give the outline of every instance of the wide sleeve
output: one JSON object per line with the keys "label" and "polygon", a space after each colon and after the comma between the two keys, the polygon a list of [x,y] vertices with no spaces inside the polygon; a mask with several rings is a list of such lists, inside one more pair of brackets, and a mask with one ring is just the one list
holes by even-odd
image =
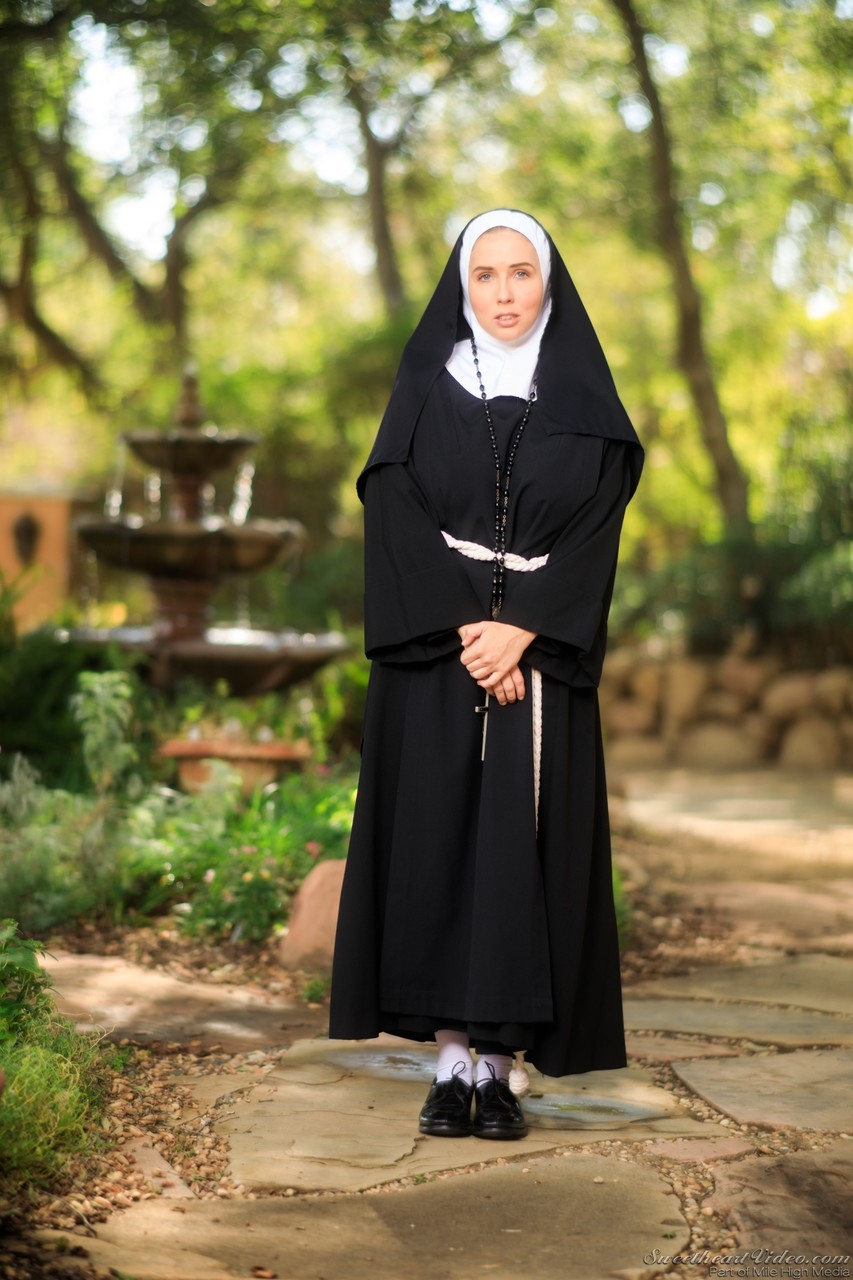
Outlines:
{"label": "wide sleeve", "polygon": [[446,545],[411,463],[393,463],[374,467],[366,476],[364,488],[365,524],[365,650],[368,657],[391,663],[410,663],[427,661],[462,648],[456,628],[481,618],[484,608],[456,555]]}
{"label": "wide sleeve", "polygon": [[643,455],[635,446],[617,441],[605,442],[598,482],[592,494],[575,512],[554,543],[546,565],[532,573],[506,573],[505,599],[499,620],[536,632],[537,637],[525,654],[532,665],[566,683],[577,685],[598,685],[606,646],[606,625],[613,588],[620,535],[625,510],[639,478]]}

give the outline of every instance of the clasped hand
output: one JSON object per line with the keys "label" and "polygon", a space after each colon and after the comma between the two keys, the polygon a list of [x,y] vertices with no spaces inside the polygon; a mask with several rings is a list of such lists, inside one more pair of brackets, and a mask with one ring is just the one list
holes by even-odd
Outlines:
{"label": "clasped hand", "polygon": [[525,681],[519,666],[523,653],[536,637],[535,633],[498,621],[487,620],[458,627],[463,646],[461,661],[477,684],[495,697],[501,706],[525,697]]}

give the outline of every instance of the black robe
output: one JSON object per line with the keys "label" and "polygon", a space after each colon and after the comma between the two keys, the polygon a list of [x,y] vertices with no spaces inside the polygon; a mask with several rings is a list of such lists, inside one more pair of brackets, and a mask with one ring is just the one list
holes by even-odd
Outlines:
{"label": "black robe", "polygon": [[[483,692],[461,664],[458,626],[488,618],[493,567],[449,548],[441,532],[491,548],[494,540],[494,467],[483,405],[442,369],[448,346],[435,338],[436,299],[447,282],[447,271],[406,353],[386,418],[359,486],[366,506],[366,651],[373,661],[365,715],[361,778],[342,894],[332,982],[330,1036],[365,1039],[383,1031],[428,1041],[440,1027],[466,1030],[480,1051],[526,1049],[533,1065],[554,1076],[625,1065],[617,939],[611,881],[609,830],[597,695],[622,517],[639,475],[642,454],[621,409],[583,423],[546,407],[543,389],[533,408],[513,469],[507,548],[525,559],[548,554],[548,564],[531,573],[506,571],[501,620],[538,633],[525,655],[526,699],[503,707],[491,699],[485,753],[481,761]],[[525,408],[521,400],[504,396],[489,402],[502,455]],[[531,666],[542,673],[542,743],[538,812],[534,782]],[[577,325],[577,309],[566,307],[565,269],[554,249],[552,331],[565,333],[568,312]],[[425,361],[425,324],[436,348]],[[455,312],[450,342],[461,325]]]}

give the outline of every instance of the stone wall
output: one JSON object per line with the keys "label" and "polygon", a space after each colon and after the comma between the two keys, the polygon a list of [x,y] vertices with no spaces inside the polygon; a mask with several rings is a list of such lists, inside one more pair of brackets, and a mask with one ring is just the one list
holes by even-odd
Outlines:
{"label": "stone wall", "polygon": [[609,767],[640,768],[668,765],[732,769],[758,767],[769,764],[796,770],[831,770],[853,768],[853,667],[835,666],[819,670],[785,671],[774,658],[733,655],[715,659],[676,657],[656,658],[643,651],[624,648],[608,653],[599,694]]}

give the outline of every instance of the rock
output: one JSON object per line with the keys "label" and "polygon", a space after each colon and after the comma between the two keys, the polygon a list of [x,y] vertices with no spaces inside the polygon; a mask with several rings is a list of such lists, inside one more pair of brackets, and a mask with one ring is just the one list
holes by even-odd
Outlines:
{"label": "rock", "polygon": [[731,691],[719,689],[710,689],[704,695],[699,705],[698,712],[703,719],[715,719],[731,722],[737,722],[741,717],[745,709],[745,699],[740,695]]}
{"label": "rock", "polygon": [[628,679],[638,661],[636,651],[628,647],[620,647],[608,651],[604,664],[602,675],[602,684],[610,684],[622,691],[626,686]]}
{"label": "rock", "polygon": [[325,972],[329,972],[331,968],[341,889],[345,867],[345,860],[327,860],[317,864],[305,879],[296,896],[292,908],[288,932],[281,944],[281,961],[288,968]]}
{"label": "rock", "polygon": [[745,734],[756,743],[762,758],[766,758],[775,748],[778,736],[778,727],[776,723],[758,711],[749,711],[743,718],[741,726]]}
{"label": "rock", "polygon": [[836,666],[819,673],[815,679],[815,700],[819,708],[833,716],[842,716],[848,702],[848,698],[853,695],[853,673],[848,666]]}
{"label": "rock", "polygon": [[853,1051],[846,1049],[816,1049],[747,1058],[695,1060],[673,1064],[676,1075],[704,1100],[742,1124],[755,1124],[772,1127],[844,1131],[853,1125],[853,1107],[849,1087],[850,1072],[853,1067]]}
{"label": "rock", "polygon": [[646,661],[640,664],[630,675],[628,681],[628,687],[635,697],[642,701],[656,707],[660,702],[663,684],[663,670],[659,662]]}
{"label": "rock", "polygon": [[609,767],[625,769],[640,769],[661,767],[667,763],[669,755],[668,748],[661,738],[643,734],[626,734],[608,743],[606,756]]}
{"label": "rock", "polygon": [[778,670],[778,661],[772,658],[747,658],[729,654],[719,662],[714,673],[715,684],[720,688],[741,696],[749,707],[756,702],[761,692]]}
{"label": "rock", "polygon": [[663,703],[665,723],[670,731],[675,730],[680,726],[694,718],[702,698],[710,684],[710,671],[706,664],[690,659],[679,659],[670,663],[667,669],[663,695]]}
{"label": "rock", "polygon": [[811,672],[801,672],[782,675],[772,681],[765,690],[761,702],[761,707],[764,713],[771,718],[783,722],[812,711],[815,704],[815,674]]}
{"label": "rock", "polygon": [[688,729],[677,742],[675,756],[679,763],[697,768],[722,769],[733,769],[753,766],[761,761],[762,753],[760,745],[739,726],[717,722],[703,722]]}
{"label": "rock", "polygon": [[630,734],[647,733],[655,727],[656,713],[654,705],[636,698],[620,697],[609,703],[606,708],[605,727],[608,732],[614,734]]}
{"label": "rock", "polygon": [[841,736],[844,762],[847,767],[853,768],[853,716],[846,716],[841,719],[838,724],[839,732]]}
{"label": "rock", "polygon": [[[822,1255],[836,1256],[849,1248],[850,1224],[849,1190],[853,1176],[853,1156],[849,1149],[851,1143],[841,1140],[820,1151],[796,1151],[774,1158],[751,1156],[735,1164],[714,1167],[715,1187],[709,1204],[733,1221],[740,1240],[771,1242],[774,1254],[806,1255],[810,1258]],[[802,1274],[841,1274],[848,1266],[807,1266]],[[797,1274],[799,1267],[751,1267],[753,1275],[779,1273]]]}
{"label": "rock", "polygon": [[782,767],[794,769],[831,770],[838,767],[842,757],[842,737],[836,725],[824,716],[810,715],[794,723],[784,735],[779,754],[779,762]]}

